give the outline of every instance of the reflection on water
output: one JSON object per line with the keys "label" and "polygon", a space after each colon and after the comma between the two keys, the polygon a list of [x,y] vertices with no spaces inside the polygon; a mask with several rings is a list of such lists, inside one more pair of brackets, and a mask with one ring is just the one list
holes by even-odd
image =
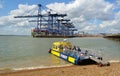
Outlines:
{"label": "reflection on water", "polygon": [[120,43],[120,38],[107,38],[107,39],[116,41]]}
{"label": "reflection on water", "polygon": [[70,64],[68,62],[64,61],[61,59],[51,54],[50,56],[52,64],[52,65],[57,64],[55,65],[61,66],[59,65]]}

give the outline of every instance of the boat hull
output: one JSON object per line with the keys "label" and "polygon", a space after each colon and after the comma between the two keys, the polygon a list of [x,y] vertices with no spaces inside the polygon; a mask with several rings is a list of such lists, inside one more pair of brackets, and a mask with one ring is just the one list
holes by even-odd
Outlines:
{"label": "boat hull", "polygon": [[56,52],[58,51],[51,50],[51,54],[52,54],[56,56],[69,62],[74,64],[78,64],[76,62],[76,58],[70,56],[61,52]]}
{"label": "boat hull", "polygon": [[52,35],[48,36],[50,35],[36,35],[32,37],[41,38],[69,38],[78,37],[76,36],[62,36]]}
{"label": "boat hull", "polygon": [[60,52],[52,50],[48,53],[50,53],[60,58],[65,60],[66,61],[76,65],[86,65],[91,64],[95,64],[97,63],[89,58],[90,57],[86,58],[81,56],[82,57],[75,57],[62,53],[64,52]]}

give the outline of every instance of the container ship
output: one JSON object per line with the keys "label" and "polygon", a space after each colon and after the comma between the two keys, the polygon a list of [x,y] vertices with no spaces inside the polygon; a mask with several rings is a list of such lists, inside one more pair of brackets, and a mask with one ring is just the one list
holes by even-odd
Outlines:
{"label": "container ship", "polygon": [[51,37],[56,38],[62,38],[62,37],[64,38],[69,37],[67,38],[71,37],[75,37],[74,32],[75,31],[77,31],[77,29],[75,29],[75,27],[71,21],[69,20],[71,19],[68,19],[64,18],[68,15],[67,14],[63,14],[53,13],[52,9],[48,9],[51,11],[44,13],[46,14],[42,14],[42,8],[41,10],[42,5],[40,4],[38,4],[38,14],[36,15],[32,15],[20,16],[16,16],[13,18],[36,18],[34,17],[38,18],[36,20],[32,20],[28,22],[37,22],[37,26],[33,29],[31,31],[31,35],[34,37],[46,37],[50,38],[48,37],[53,38]]}

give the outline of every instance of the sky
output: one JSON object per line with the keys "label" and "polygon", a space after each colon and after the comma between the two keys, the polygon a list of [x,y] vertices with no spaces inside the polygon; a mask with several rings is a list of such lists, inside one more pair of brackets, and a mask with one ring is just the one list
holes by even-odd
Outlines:
{"label": "sky", "polygon": [[120,33],[120,0],[0,0],[0,35],[30,35],[31,33],[31,29],[35,27],[36,27],[36,23],[30,22],[28,21],[31,19],[27,18],[19,18],[19,19],[14,18],[14,16],[29,15],[37,14],[37,8],[38,10],[37,4],[42,4],[43,8],[42,12],[43,11],[45,11],[47,7],[48,8],[51,9],[57,12],[58,13],[65,13],[67,14],[67,18],[70,18],[74,25],[77,30],[78,28],[78,32],[84,31],[86,33],[96,34],[101,33],[114,33],[112,34]]}

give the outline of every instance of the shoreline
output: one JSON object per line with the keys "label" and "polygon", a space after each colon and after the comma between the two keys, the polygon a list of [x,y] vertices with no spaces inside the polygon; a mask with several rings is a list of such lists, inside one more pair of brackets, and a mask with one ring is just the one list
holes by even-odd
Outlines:
{"label": "shoreline", "polygon": [[110,66],[97,67],[99,66],[93,64],[91,65],[73,65],[67,66],[55,67],[43,68],[31,69],[25,70],[11,71],[13,72],[0,73],[0,76],[57,76],[55,75],[60,76],[116,76],[120,75],[120,70],[119,72],[120,68],[120,62],[113,62],[113,64],[112,62]]}

